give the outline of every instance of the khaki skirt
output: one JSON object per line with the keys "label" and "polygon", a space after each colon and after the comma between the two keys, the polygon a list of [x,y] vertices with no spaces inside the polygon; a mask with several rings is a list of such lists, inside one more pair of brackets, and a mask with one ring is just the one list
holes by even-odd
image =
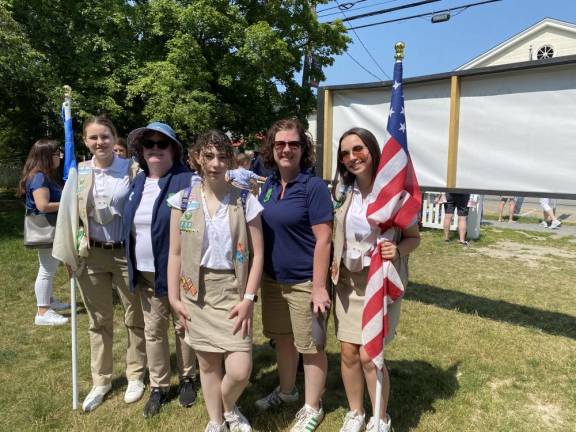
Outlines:
{"label": "khaki skirt", "polygon": [[[334,311],[336,335],[339,341],[360,345],[362,344],[362,313],[368,274],[368,268],[364,268],[361,272],[350,272],[342,263],[338,283],[335,288],[335,306]],[[394,339],[400,314],[401,304],[401,300],[397,300],[394,304],[388,306],[388,317],[389,331],[385,339],[385,344],[390,343]]]}
{"label": "khaki skirt", "polygon": [[214,270],[201,268],[200,283],[198,298],[195,302],[183,295],[182,302],[186,307],[190,318],[187,324],[185,342],[195,350],[199,351],[220,353],[250,351],[252,347],[252,339],[251,334],[243,339],[240,331],[233,336],[232,332],[236,319],[227,319],[231,309],[239,303],[238,283],[233,270]]}

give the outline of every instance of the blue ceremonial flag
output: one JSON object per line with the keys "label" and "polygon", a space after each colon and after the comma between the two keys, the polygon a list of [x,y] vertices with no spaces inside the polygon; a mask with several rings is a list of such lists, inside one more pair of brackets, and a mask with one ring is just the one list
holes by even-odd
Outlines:
{"label": "blue ceremonial flag", "polygon": [[71,110],[71,103],[70,98],[67,97],[63,103],[61,112],[64,125],[65,140],[64,149],[64,171],[63,178],[66,182],[68,178],[69,172],[71,168],[76,168],[75,150]]}

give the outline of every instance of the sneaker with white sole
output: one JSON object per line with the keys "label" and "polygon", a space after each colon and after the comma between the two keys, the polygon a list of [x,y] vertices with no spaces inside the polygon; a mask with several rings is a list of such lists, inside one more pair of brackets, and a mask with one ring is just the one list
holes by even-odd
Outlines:
{"label": "sneaker with white sole", "polygon": [[366,426],[365,421],[365,414],[360,414],[354,410],[348,412],[345,417],[343,424],[339,432],[359,432],[364,430]]}
{"label": "sneaker with white sole", "polygon": [[546,221],[543,221],[539,224],[541,227],[548,228],[548,223]]}
{"label": "sneaker with white sole", "polygon": [[318,411],[306,404],[296,413],[296,422],[289,432],[313,432],[318,426],[322,421],[324,417],[324,411],[321,405]]}
{"label": "sneaker with white sole", "polygon": [[105,396],[112,388],[111,384],[101,386],[94,386],[84,400],[82,407],[83,411],[90,412],[97,408],[103,401]]}
{"label": "sneaker with white sole", "polygon": [[390,432],[391,430],[391,419],[389,415],[388,416],[388,421],[386,422],[382,420],[384,419],[380,419],[380,422],[379,429],[376,425],[375,419],[373,416],[370,420],[366,428],[366,432]]}
{"label": "sneaker with white sole", "polygon": [[35,319],[35,325],[50,326],[55,326],[64,325],[68,323],[69,319],[59,314],[52,309],[48,309],[43,315],[36,314]]}
{"label": "sneaker with white sole", "polygon": [[130,404],[128,403],[133,403],[141,399],[144,393],[145,388],[145,384],[140,380],[129,380],[127,388],[125,393],[124,398],[125,403]]}
{"label": "sneaker with white sole", "polygon": [[560,227],[561,223],[561,221],[556,219],[551,222],[550,229],[556,229]]}
{"label": "sneaker with white sole", "polygon": [[223,414],[226,422],[228,426],[230,432],[252,432],[252,428],[250,424],[246,418],[239,410],[237,406],[230,412],[226,412]]}
{"label": "sneaker with white sole", "polygon": [[220,425],[218,423],[211,421],[210,420],[204,431],[205,432],[225,432],[229,431],[226,422],[225,422]]}
{"label": "sneaker with white sole", "polygon": [[61,310],[69,309],[70,308],[70,304],[65,303],[60,301],[60,300],[55,297],[53,297],[50,306],[51,309],[56,311]]}
{"label": "sneaker with white sole", "polygon": [[297,402],[299,398],[299,394],[296,388],[289,394],[281,393],[279,385],[267,396],[256,401],[255,404],[258,409],[262,411],[265,411],[272,408],[277,408],[285,404],[292,404]]}

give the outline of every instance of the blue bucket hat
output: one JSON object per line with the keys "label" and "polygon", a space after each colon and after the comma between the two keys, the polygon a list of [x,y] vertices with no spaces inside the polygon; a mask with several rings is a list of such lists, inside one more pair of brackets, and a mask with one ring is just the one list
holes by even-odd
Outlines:
{"label": "blue bucket hat", "polygon": [[168,138],[176,144],[180,149],[183,153],[183,147],[176,137],[175,131],[167,124],[160,122],[152,122],[145,127],[139,128],[134,130],[130,132],[127,138],[127,143],[130,148],[134,148],[140,141],[145,133],[150,132],[158,132],[162,134]]}

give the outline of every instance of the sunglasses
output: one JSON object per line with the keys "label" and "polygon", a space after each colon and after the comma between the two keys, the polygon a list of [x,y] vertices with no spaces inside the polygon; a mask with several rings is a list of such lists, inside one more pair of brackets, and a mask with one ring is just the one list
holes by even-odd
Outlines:
{"label": "sunglasses", "polygon": [[278,151],[283,150],[287,144],[289,146],[290,150],[294,151],[301,147],[302,143],[301,141],[274,141],[273,145],[275,150]]}
{"label": "sunglasses", "polygon": [[171,140],[164,140],[156,141],[148,139],[146,139],[142,141],[142,147],[146,149],[151,149],[155,147],[155,145],[158,149],[163,150],[167,149],[171,144]]}
{"label": "sunglasses", "polygon": [[351,151],[340,151],[339,156],[339,160],[343,163],[347,163],[350,159],[350,158],[352,154],[356,158],[362,159],[365,153],[366,147],[362,145],[357,145],[353,147]]}

